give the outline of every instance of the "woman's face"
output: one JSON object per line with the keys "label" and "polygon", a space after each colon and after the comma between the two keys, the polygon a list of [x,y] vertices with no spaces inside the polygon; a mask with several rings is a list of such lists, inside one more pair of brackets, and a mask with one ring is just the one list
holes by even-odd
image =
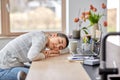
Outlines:
{"label": "woman's face", "polygon": [[49,39],[49,46],[47,46],[51,49],[56,50],[61,50],[65,48],[67,43],[66,44],[66,39],[62,37],[56,36],[52,37]]}

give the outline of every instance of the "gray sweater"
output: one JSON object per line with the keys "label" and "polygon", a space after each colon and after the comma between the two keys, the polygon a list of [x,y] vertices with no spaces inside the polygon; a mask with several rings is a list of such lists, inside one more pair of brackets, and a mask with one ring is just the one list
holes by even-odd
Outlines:
{"label": "gray sweater", "polygon": [[31,33],[27,33],[20,36],[11,41],[2,49],[1,48],[0,55],[0,68],[3,69],[14,67],[19,66],[23,66],[23,63],[26,62],[31,61],[38,58],[40,59],[41,57],[41,59],[45,58],[44,54],[40,52],[44,49],[45,49],[45,46],[47,42],[47,37],[44,32],[29,32]]}

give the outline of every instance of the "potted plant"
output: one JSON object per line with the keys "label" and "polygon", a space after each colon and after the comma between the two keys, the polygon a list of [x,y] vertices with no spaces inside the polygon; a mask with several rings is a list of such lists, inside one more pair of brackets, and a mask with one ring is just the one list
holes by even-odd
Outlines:
{"label": "potted plant", "polygon": [[74,17],[74,22],[79,25],[76,25],[76,29],[72,31],[74,32],[72,32],[73,38],[81,39],[80,38],[81,34],[80,36],[82,29],[86,35],[87,33],[88,35],[88,32],[87,29],[88,31],[87,27],[82,27],[81,25],[83,21],[81,21],[83,20],[79,18],[81,17],[76,17],[75,19]]}

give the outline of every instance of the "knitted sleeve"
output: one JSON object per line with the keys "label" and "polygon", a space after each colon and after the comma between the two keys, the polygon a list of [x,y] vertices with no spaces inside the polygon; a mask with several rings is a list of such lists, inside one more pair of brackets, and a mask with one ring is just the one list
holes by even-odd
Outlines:
{"label": "knitted sleeve", "polygon": [[40,52],[43,50],[41,49],[44,49],[46,44],[45,37],[43,36],[41,37],[33,37],[32,40],[32,44],[28,53],[28,57],[31,61],[39,59],[41,59],[45,58],[44,54]]}

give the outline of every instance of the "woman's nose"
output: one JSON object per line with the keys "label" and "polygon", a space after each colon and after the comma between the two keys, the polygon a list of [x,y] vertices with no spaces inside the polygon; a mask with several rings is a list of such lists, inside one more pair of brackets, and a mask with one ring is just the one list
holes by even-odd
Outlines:
{"label": "woman's nose", "polygon": [[63,46],[62,45],[58,45],[57,47],[59,50],[63,49]]}

